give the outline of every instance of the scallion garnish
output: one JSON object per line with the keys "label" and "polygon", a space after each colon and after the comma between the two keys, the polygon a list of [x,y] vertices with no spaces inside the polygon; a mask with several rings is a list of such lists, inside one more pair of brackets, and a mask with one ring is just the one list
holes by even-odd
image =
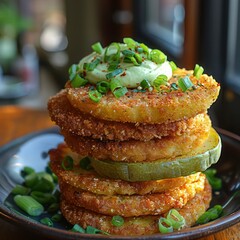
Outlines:
{"label": "scallion garnish", "polygon": [[108,71],[113,71],[118,68],[119,64],[119,61],[111,61],[113,62],[109,62]]}
{"label": "scallion garnish", "polygon": [[28,195],[30,193],[31,189],[23,186],[21,185],[17,185],[12,189],[11,193],[15,195]]}
{"label": "scallion garnish", "polygon": [[87,226],[85,230],[86,233],[89,234],[97,234],[106,233],[96,228],[91,226]]}
{"label": "scallion garnish", "polygon": [[62,168],[65,170],[72,170],[74,165],[74,162],[72,157],[70,156],[65,156],[62,161],[61,164]]}
{"label": "scallion garnish", "polygon": [[124,221],[123,217],[122,217],[118,215],[114,216],[113,216],[111,220],[112,225],[117,227],[121,227],[124,223]]}
{"label": "scallion garnish", "polygon": [[38,202],[33,198],[30,196],[25,196],[17,195],[14,197],[14,201],[18,207],[22,209],[25,212],[31,216],[38,216],[42,214],[44,210],[44,207]]}
{"label": "scallion garnish", "polygon": [[96,59],[89,63],[84,63],[83,68],[84,70],[89,71],[93,71],[101,61],[101,59],[100,58],[96,58]]}
{"label": "scallion garnish", "polygon": [[[119,44],[114,42],[115,43],[111,43],[106,49],[104,55],[104,62],[115,61],[119,61],[120,59],[120,46]],[[109,53],[109,52],[114,52],[110,54]]]}
{"label": "scallion garnish", "polygon": [[88,94],[90,99],[93,101],[97,103],[101,100],[102,96],[102,94],[97,90],[90,90]]}
{"label": "scallion garnish", "polygon": [[167,60],[167,56],[161,51],[157,49],[153,49],[150,53],[150,59],[154,62],[158,64],[162,64],[163,63]]}
{"label": "scallion garnish", "polygon": [[171,90],[178,90],[178,85],[175,83],[171,83],[170,86]]}
{"label": "scallion garnish", "polygon": [[138,43],[131,38],[123,38],[123,42],[127,45],[127,47],[131,49],[135,49],[135,48],[137,44]]}
{"label": "scallion garnish", "polygon": [[109,82],[105,81],[100,81],[102,82],[98,82],[96,86],[97,91],[103,94],[107,93],[110,88],[110,86]]}
{"label": "scallion garnish", "polygon": [[178,68],[176,64],[172,61],[169,62],[169,63],[172,69],[172,73],[173,72]]}
{"label": "scallion garnish", "polygon": [[143,89],[147,89],[151,87],[151,85],[149,81],[145,79],[141,81],[140,85],[142,88]]}
{"label": "scallion garnish", "polygon": [[26,177],[26,176],[31,174],[35,172],[35,170],[31,167],[25,166],[21,171],[21,175],[22,177]]}
{"label": "scallion garnish", "polygon": [[204,224],[208,222],[216,219],[219,218],[223,211],[223,209],[221,205],[215,205],[214,207],[209,209],[199,217],[196,223],[199,224]]}
{"label": "scallion garnish", "polygon": [[183,92],[184,92],[193,87],[194,86],[189,77],[187,76],[183,77],[185,78],[180,78],[178,81],[178,85]]}
{"label": "scallion garnish", "polygon": [[113,71],[107,74],[106,75],[106,79],[111,79],[120,74],[124,71],[123,70],[122,68],[118,68]]}
{"label": "scallion garnish", "polygon": [[185,220],[183,216],[175,209],[171,209],[168,213],[167,215],[167,219],[172,223],[172,227],[175,229],[179,230],[180,229],[184,226],[185,226]]}
{"label": "scallion garnish", "polygon": [[117,98],[124,96],[128,91],[129,90],[125,87],[121,87],[113,91],[114,96]]}
{"label": "scallion garnish", "polygon": [[169,233],[173,232],[173,227],[171,221],[163,217],[160,217],[158,224],[159,230],[161,233]]}
{"label": "scallion garnish", "polygon": [[89,81],[83,78],[78,74],[76,74],[74,78],[71,80],[70,81],[72,87],[76,88],[81,87],[87,84],[88,82]]}
{"label": "scallion garnish", "polygon": [[92,45],[92,49],[97,53],[100,54],[104,51],[103,50],[102,46],[100,42],[98,42]]}
{"label": "scallion garnish", "polygon": [[88,157],[84,157],[86,158],[81,159],[79,163],[79,164],[82,169],[89,170],[92,168],[91,165],[91,159]]}
{"label": "scallion garnish", "polygon": [[193,75],[198,79],[199,79],[199,77],[203,74],[204,70],[203,67],[202,67],[197,64],[195,66]]}
{"label": "scallion garnish", "polygon": [[44,205],[49,204],[55,202],[56,202],[56,198],[50,193],[46,193],[38,191],[32,191],[30,195],[32,197],[37,201],[42,204]]}
{"label": "scallion garnish", "polygon": [[68,71],[69,73],[69,79],[72,80],[74,79],[76,74],[77,74],[79,70],[79,66],[77,64],[73,64],[73,66],[72,64]]}
{"label": "scallion garnish", "polygon": [[135,52],[131,50],[127,49],[125,50],[123,50],[122,53],[124,56],[129,57],[133,57],[135,54]]}
{"label": "scallion garnish", "polygon": [[216,177],[217,171],[216,169],[210,168],[206,170],[205,169],[204,173],[206,176],[210,185],[212,186],[213,190],[220,190],[222,187],[222,180],[220,178]]}
{"label": "scallion garnish", "polygon": [[136,60],[138,64],[138,65],[142,63],[142,56],[140,54],[136,53],[135,53],[134,57]]}
{"label": "scallion garnish", "polygon": [[158,90],[159,91],[161,85],[166,85],[168,80],[167,76],[162,74],[160,75],[154,80],[152,84],[154,88]]}
{"label": "scallion garnish", "polygon": [[40,222],[45,225],[49,227],[53,227],[53,223],[51,219],[47,217],[40,219]]}
{"label": "scallion garnish", "polygon": [[80,225],[76,224],[75,224],[70,231],[74,232],[85,233],[84,227],[83,229]]}

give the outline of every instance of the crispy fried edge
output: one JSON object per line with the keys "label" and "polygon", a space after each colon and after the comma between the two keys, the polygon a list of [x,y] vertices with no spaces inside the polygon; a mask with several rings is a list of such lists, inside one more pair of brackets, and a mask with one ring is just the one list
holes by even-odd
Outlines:
{"label": "crispy fried edge", "polygon": [[[78,88],[67,88],[67,96],[71,104],[76,108],[97,118],[113,121],[141,123],[159,123],[157,124],[165,123],[169,121],[175,121],[192,117],[207,110],[217,98],[220,90],[220,85],[210,76],[203,74],[198,80],[192,75],[189,76],[192,81],[195,85],[196,89],[192,91],[188,91],[184,92],[180,90],[172,91],[163,93],[159,93],[155,91],[149,92],[134,92],[130,89],[126,95],[116,99],[111,92],[109,92],[103,96],[100,102],[96,103],[91,100],[88,94],[89,86]],[[183,69],[174,74],[173,78],[168,82],[175,82],[185,72],[185,76],[190,72]]]}
{"label": "crispy fried edge", "polygon": [[[159,233],[158,224],[158,220],[160,216],[145,216],[128,218],[124,218],[124,225],[120,227],[114,227],[111,223],[112,216],[104,215],[92,212],[83,208],[77,207],[67,203],[65,199],[62,199],[61,204],[61,209],[62,213],[69,223],[74,224],[78,224],[85,228],[90,225],[97,228],[114,235],[130,236],[143,235],[148,235],[152,234]],[[206,179],[205,186],[203,191],[199,193],[182,208],[181,209],[177,209],[181,215],[185,218],[186,222],[185,228],[189,227],[195,224],[197,220],[208,208],[212,197],[211,188],[209,184]]]}
{"label": "crispy fried edge", "polygon": [[190,183],[198,180],[201,174],[197,173],[188,176],[182,177],[159,180],[138,182],[129,182],[125,181],[106,178],[99,176],[94,170],[86,171],[79,168],[81,167],[75,165],[73,170],[65,170],[61,167],[61,163],[64,157],[68,155],[72,157],[77,164],[82,157],[77,154],[72,152],[64,142],[55,149],[50,150],[49,154],[50,158],[50,166],[53,172],[58,176],[59,180],[65,182],[70,185],[80,190],[88,191],[97,194],[110,195],[114,195],[118,194],[123,195],[131,195],[135,194],[142,195],[150,193],[160,193],[165,191],[169,189],[179,187],[187,183]]}
{"label": "crispy fried edge", "polygon": [[209,131],[211,127],[211,122],[208,116],[207,118],[206,116],[205,121],[203,121],[190,132],[176,137],[164,137],[160,139],[156,139],[148,141],[139,141],[135,140],[123,141],[106,141],[96,140],[91,138],[83,137],[73,134],[63,130],[62,133],[68,146],[79,154],[92,157],[101,160],[107,160],[127,162],[134,162],[153,161],[166,158],[173,159],[178,156],[189,153],[193,149],[198,147],[202,145],[209,135]]}
{"label": "crispy fried edge", "polygon": [[66,183],[59,181],[60,190],[63,198],[69,203],[73,205],[87,209],[101,214],[113,216],[118,215],[126,217],[133,217],[147,215],[160,215],[165,213],[173,208],[181,208],[199,192],[203,191],[206,178],[204,174],[196,181],[191,183],[184,184],[180,187],[174,188],[162,193],[149,194],[143,195],[133,195],[129,196],[123,195],[114,195],[110,196],[102,195],[95,194],[77,189]]}
{"label": "crispy fried edge", "polygon": [[173,122],[158,124],[148,124],[140,123],[136,124],[132,123],[127,123],[112,121],[108,121],[96,118],[88,114],[85,114],[78,109],[72,106],[67,98],[66,88],[56,95],[51,98],[48,102],[48,106],[49,114],[52,120],[64,130],[70,132],[74,134],[92,138],[96,139],[107,140],[120,140],[120,141],[133,139],[136,140],[146,141],[155,138],[160,138],[166,136],[178,136],[188,132],[193,129],[202,121],[206,118],[205,114],[199,114],[191,118]]}

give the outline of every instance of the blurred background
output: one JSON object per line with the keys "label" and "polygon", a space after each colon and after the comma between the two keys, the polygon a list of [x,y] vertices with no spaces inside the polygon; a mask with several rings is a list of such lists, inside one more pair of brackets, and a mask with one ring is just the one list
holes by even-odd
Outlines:
{"label": "blurred background", "polygon": [[105,46],[114,41],[120,42],[126,36],[131,37],[138,41],[143,42],[153,48],[159,48],[168,55],[168,59],[176,62],[178,66],[193,69],[196,63],[202,65],[207,73],[213,76],[222,85],[220,97],[211,109],[211,115],[215,126],[221,127],[236,133],[240,135],[240,1],[236,0],[67,0],[0,0],[0,105],[12,104],[45,109],[49,97],[53,95],[63,87],[68,77],[68,69],[71,64],[76,63],[84,56],[90,52],[92,44],[99,41]]}

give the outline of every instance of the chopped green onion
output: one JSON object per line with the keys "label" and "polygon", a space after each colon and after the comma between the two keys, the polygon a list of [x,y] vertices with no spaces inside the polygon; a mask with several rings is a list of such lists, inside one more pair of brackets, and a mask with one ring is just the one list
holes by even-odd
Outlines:
{"label": "chopped green onion", "polygon": [[173,232],[173,227],[171,221],[165,218],[161,217],[160,218],[158,223],[159,231],[162,233],[169,233]]}
{"label": "chopped green onion", "polygon": [[172,69],[172,73],[173,72],[178,68],[176,64],[172,61],[169,62],[169,63]]}
{"label": "chopped green onion", "polygon": [[30,195],[32,197],[37,201],[42,204],[44,205],[49,204],[55,202],[56,202],[56,198],[51,194],[50,193],[46,193],[38,191],[32,191]]}
{"label": "chopped green onion", "polygon": [[195,66],[193,75],[198,79],[199,79],[199,77],[203,74],[204,70],[203,67],[202,67],[197,64]]}
{"label": "chopped green onion", "polygon": [[48,213],[54,213],[58,211],[60,207],[59,203],[54,203],[50,204],[50,205],[47,210]]}
{"label": "chopped green onion", "polygon": [[[118,43],[114,42],[115,43],[111,43],[106,49],[104,55],[104,62],[115,61],[119,61],[120,59],[120,45]],[[110,55],[108,55],[108,52],[112,49],[113,49],[112,51],[116,50],[115,51],[115,53],[113,53]]]}
{"label": "chopped green onion", "polygon": [[26,196],[16,195],[14,198],[14,202],[15,202],[17,206],[27,213],[28,215],[33,216],[38,216],[42,214],[44,210],[44,207],[38,202],[33,198],[30,196]]}
{"label": "chopped green onion", "polygon": [[143,51],[144,51],[142,47],[137,46],[136,49],[137,52],[139,53],[143,53]]}
{"label": "chopped green onion", "polygon": [[222,180],[219,178],[215,176],[217,172],[217,170],[212,168],[210,168],[205,171],[204,172],[204,173],[206,176],[208,180],[210,185],[212,186],[213,190],[220,190],[222,187]]}
{"label": "chopped green onion", "polygon": [[119,88],[113,91],[114,96],[117,98],[119,98],[125,95],[128,91],[129,90],[125,87],[120,87],[122,88]]}
{"label": "chopped green onion", "polygon": [[178,230],[184,226],[185,226],[185,222],[186,224],[184,217],[181,215],[180,214],[176,209],[172,209],[168,212],[167,217],[167,218],[172,224],[172,226],[173,228]]}
{"label": "chopped green onion", "polygon": [[74,162],[71,156],[65,156],[61,163],[62,168],[65,170],[72,170],[74,165],[73,162],[74,164]]}
{"label": "chopped green onion", "polygon": [[91,226],[87,226],[85,230],[86,233],[89,234],[93,234],[106,233],[96,228]]}
{"label": "chopped green onion", "polygon": [[146,53],[148,59],[149,55],[149,50],[148,45],[147,47],[144,43],[140,43],[140,45],[139,45],[143,50],[144,53]]}
{"label": "chopped green onion", "polygon": [[143,89],[147,89],[151,87],[151,85],[149,81],[145,79],[141,81],[140,85],[142,88]]}
{"label": "chopped green onion", "polygon": [[122,68],[118,68],[113,71],[107,74],[106,73],[106,78],[109,79],[110,79],[122,73],[123,71],[123,69]]}
{"label": "chopped green onion", "polygon": [[79,68],[80,67],[76,64],[75,64],[71,65],[71,66],[68,71],[69,75],[69,79],[72,80],[73,80],[78,72]]}
{"label": "chopped green onion", "polygon": [[124,56],[129,57],[133,57],[135,54],[135,52],[131,50],[127,49],[125,50],[123,50],[122,53]]}
{"label": "chopped green onion", "polygon": [[117,216],[113,216],[111,222],[113,226],[120,227],[124,224],[124,220],[123,217],[122,217],[118,215]]}
{"label": "chopped green onion", "polygon": [[194,86],[189,77],[187,76],[183,78],[180,78],[178,81],[178,85],[181,89],[183,92],[184,92],[193,87]]}
{"label": "chopped green onion", "polygon": [[35,173],[35,170],[33,168],[25,166],[21,171],[21,176],[23,177],[27,177],[25,176],[32,174],[30,173]]}
{"label": "chopped green onion", "polygon": [[135,57],[134,55],[134,57],[130,57],[129,59],[135,66],[139,66],[140,64]]}
{"label": "chopped green onion", "polygon": [[110,86],[109,82],[105,81],[100,81],[102,82],[98,82],[96,86],[97,91],[103,94],[108,92],[109,88],[110,90]]}
{"label": "chopped green onion", "polygon": [[43,218],[40,220],[41,223],[49,227],[53,227],[53,223],[51,219],[47,217]]}
{"label": "chopped green onion", "polygon": [[108,71],[113,71],[118,68],[119,64],[119,61],[114,61],[110,62],[108,67]]}
{"label": "chopped green onion", "polygon": [[158,90],[159,90],[160,86],[162,85],[166,85],[168,80],[167,76],[162,74],[158,76],[153,82],[153,84],[152,82],[154,88]]}
{"label": "chopped green onion", "polygon": [[89,98],[93,101],[97,103],[101,100],[102,96],[102,95],[99,91],[95,90],[91,90],[90,92],[89,90],[88,96],[89,94]]}
{"label": "chopped green onion", "polygon": [[80,74],[76,74],[74,78],[70,81],[72,87],[75,88],[81,87],[87,84],[88,82],[89,81],[85,79],[80,76]]}
{"label": "chopped green onion", "polygon": [[54,214],[51,218],[51,219],[53,222],[57,222],[61,221],[62,217],[62,215],[58,213],[56,214]]}
{"label": "chopped green onion", "polygon": [[161,51],[157,49],[153,49],[150,53],[150,59],[154,62],[158,64],[162,64],[163,63],[167,60],[167,56]]}
{"label": "chopped green onion", "polygon": [[178,85],[175,83],[171,83],[171,85],[170,86],[172,90],[178,90]]}
{"label": "chopped green onion", "polygon": [[91,163],[91,159],[88,157],[84,157],[86,158],[81,159],[79,163],[80,167],[83,169],[88,170],[92,169]]}
{"label": "chopped green onion", "polygon": [[21,185],[17,185],[12,189],[11,193],[15,195],[28,195],[30,192],[31,191],[30,188],[25,187]]}
{"label": "chopped green onion", "polygon": [[222,206],[220,205],[216,205],[212,208],[211,208],[201,215],[198,219],[196,223],[199,224],[204,224],[210,221],[217,219],[222,214],[223,210]]}
{"label": "chopped green onion", "polygon": [[72,227],[73,228],[69,230],[73,232],[85,233],[85,231],[80,225],[76,224]]}
{"label": "chopped green onion", "polygon": [[102,46],[100,42],[98,42],[92,45],[92,49],[97,53],[100,54],[104,51],[103,50]]}
{"label": "chopped green onion", "polygon": [[135,48],[137,44],[138,43],[131,38],[123,38],[123,42],[127,45],[127,47],[131,49],[135,49]]}
{"label": "chopped green onion", "polygon": [[135,53],[134,57],[136,60],[138,64],[138,65],[142,63],[142,58],[140,54],[136,53]]}
{"label": "chopped green onion", "polygon": [[118,79],[112,79],[110,82],[110,88],[112,92],[116,89],[119,88],[123,87],[122,86],[121,81]]}
{"label": "chopped green onion", "polygon": [[32,190],[39,191],[43,192],[48,193],[53,191],[55,186],[54,183],[44,178],[43,178],[41,179],[40,179],[38,183],[33,187],[32,186]]}
{"label": "chopped green onion", "polygon": [[84,63],[83,68],[84,70],[89,71],[93,71],[101,61],[101,59],[100,58],[96,58],[95,60],[89,63]]}
{"label": "chopped green onion", "polygon": [[25,178],[25,182],[24,182],[26,186],[31,188],[32,187],[37,184],[37,183],[39,180],[39,175],[38,177],[37,173],[33,172],[35,173],[32,173],[26,176]]}

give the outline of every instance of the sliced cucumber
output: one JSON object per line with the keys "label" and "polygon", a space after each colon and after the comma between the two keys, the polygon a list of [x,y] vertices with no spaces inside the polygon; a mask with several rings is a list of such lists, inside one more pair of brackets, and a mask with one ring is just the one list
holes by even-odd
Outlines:
{"label": "sliced cucumber", "polygon": [[92,159],[91,164],[97,173],[102,176],[111,178],[115,179],[119,179],[127,181],[145,181],[162,179],[167,178],[171,178],[189,175],[196,172],[204,171],[219,160],[221,152],[221,140],[219,136],[215,130],[211,128],[209,136],[205,143],[200,147],[196,149],[189,154],[182,156],[180,156],[175,159],[162,159],[158,161],[150,162],[134,163],[118,162],[106,160],[102,161],[103,160]]}

